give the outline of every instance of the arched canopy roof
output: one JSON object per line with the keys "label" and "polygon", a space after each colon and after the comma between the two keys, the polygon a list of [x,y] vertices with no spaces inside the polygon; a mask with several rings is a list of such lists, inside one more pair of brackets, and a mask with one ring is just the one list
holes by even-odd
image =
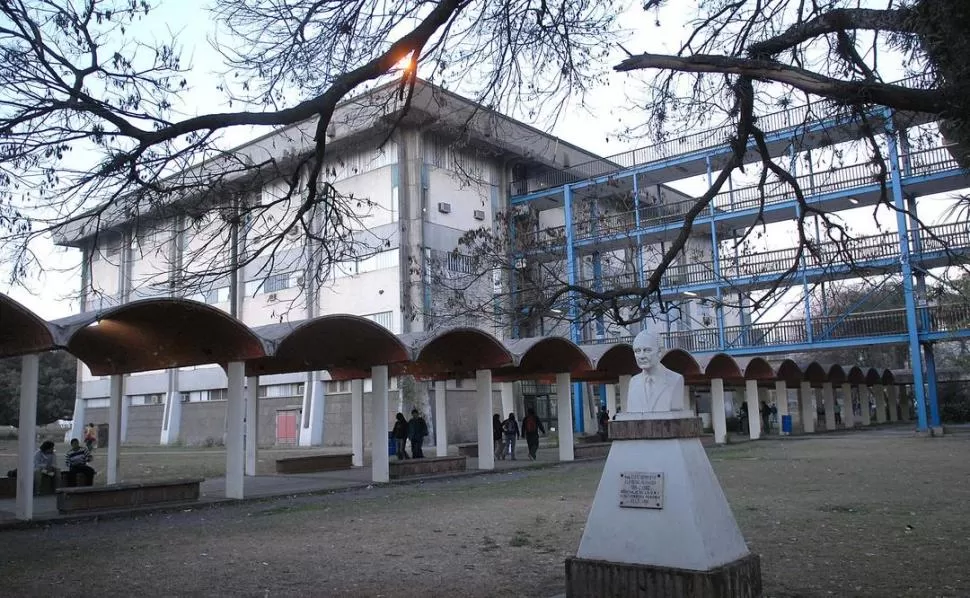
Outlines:
{"label": "arched canopy roof", "polygon": [[881,377],[882,383],[886,385],[895,384],[895,374],[889,369],[885,369],[883,372]]}
{"label": "arched canopy roof", "polygon": [[775,373],[774,369],[767,360],[761,357],[752,357],[739,360],[738,364],[743,373],[744,379],[749,380],[770,381],[775,379]]}
{"label": "arched canopy roof", "polygon": [[704,373],[701,366],[691,353],[681,349],[671,349],[661,358],[661,362],[665,367],[682,375],[686,384],[696,383],[704,379]]}
{"label": "arched canopy roof", "polygon": [[609,382],[615,381],[622,375],[634,375],[640,371],[635,359],[632,347],[629,343],[622,342],[614,344],[583,345],[582,349],[589,360],[592,370],[580,379],[592,382],[596,381]]}
{"label": "arched canopy roof", "polygon": [[869,368],[866,372],[865,383],[871,386],[871,385],[882,384],[882,374],[877,369],[873,368]]}
{"label": "arched canopy roof", "polygon": [[0,358],[9,357],[44,351],[54,348],[56,340],[51,328],[47,322],[19,303],[5,294],[0,294]]}
{"label": "arched canopy roof", "polygon": [[827,381],[835,385],[841,385],[842,383],[847,381],[847,374],[844,368],[838,364],[833,364],[828,367],[827,376]]}
{"label": "arched canopy roof", "polygon": [[852,366],[848,372],[846,381],[852,384],[864,384],[866,381],[866,375],[864,371],[858,366]]}
{"label": "arched canopy roof", "polygon": [[700,363],[704,368],[704,374],[709,379],[715,379],[719,378],[726,381],[737,382],[743,380],[743,375],[737,362],[729,355],[722,353],[717,353],[703,359]]}
{"label": "arched canopy roof", "polygon": [[493,376],[499,378],[522,378],[538,375],[565,373],[570,373],[573,378],[580,379],[592,370],[590,360],[580,347],[565,337],[536,337],[509,341],[504,344],[513,358],[513,366],[493,370]]}
{"label": "arched canopy roof", "polygon": [[275,347],[272,355],[247,362],[247,375],[261,375],[320,370],[330,370],[334,379],[370,377],[370,368],[376,365],[391,365],[409,361],[412,357],[410,350],[398,337],[376,322],[359,316],[344,314],[333,314],[291,324],[276,324],[257,328],[253,331]]}
{"label": "arched canopy roof", "polygon": [[471,376],[478,369],[497,369],[515,365],[515,360],[511,352],[496,338],[484,331],[470,327],[460,327],[435,332],[429,335],[410,338],[411,349],[416,358],[408,368],[408,372],[419,376],[436,377]]}
{"label": "arched canopy roof", "polygon": [[802,369],[793,359],[784,359],[778,367],[776,375],[778,379],[783,380],[790,386],[797,386],[801,383],[803,375]]}
{"label": "arched canopy roof", "polygon": [[813,361],[802,368],[804,372],[804,379],[815,385],[822,384],[828,380],[828,373],[826,368],[817,362]]}
{"label": "arched canopy roof", "polygon": [[101,311],[78,314],[55,322],[63,331],[63,342],[69,351],[86,364],[94,375],[110,375],[177,367],[248,360],[264,357],[266,353],[263,343],[248,327],[228,314],[211,306],[190,300],[173,298],[157,298],[131,302]]}

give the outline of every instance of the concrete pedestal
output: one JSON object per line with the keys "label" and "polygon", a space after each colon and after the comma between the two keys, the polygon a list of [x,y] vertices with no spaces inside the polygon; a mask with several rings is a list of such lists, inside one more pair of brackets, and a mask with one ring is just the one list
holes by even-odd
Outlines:
{"label": "concrete pedestal", "polygon": [[609,426],[613,444],[605,465],[576,558],[566,561],[567,596],[596,598],[609,596],[695,598],[751,598],[762,595],[759,556],[750,554],[699,439],[700,421],[693,417],[665,417],[658,413],[658,419],[615,421]]}

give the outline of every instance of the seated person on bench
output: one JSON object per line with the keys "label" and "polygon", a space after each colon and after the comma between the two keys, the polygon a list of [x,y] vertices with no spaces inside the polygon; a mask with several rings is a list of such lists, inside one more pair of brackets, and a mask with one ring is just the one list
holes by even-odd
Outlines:
{"label": "seated person on bench", "polygon": [[45,441],[40,446],[34,457],[34,485],[35,495],[41,491],[45,479],[49,479],[49,484],[52,492],[56,488],[59,477],[59,471],[55,464],[54,443],[51,441]]}
{"label": "seated person on bench", "polygon": [[80,473],[84,476],[80,485],[91,485],[96,472],[88,463],[93,459],[90,452],[86,447],[82,447],[77,439],[72,439],[70,448],[65,457],[68,470],[68,485],[73,487],[78,485],[77,475]]}

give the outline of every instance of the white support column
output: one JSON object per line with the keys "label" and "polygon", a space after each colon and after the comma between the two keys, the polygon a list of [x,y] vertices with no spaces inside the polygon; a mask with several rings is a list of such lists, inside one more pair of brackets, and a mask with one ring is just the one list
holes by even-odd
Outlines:
{"label": "white support column", "polygon": [[889,385],[886,389],[889,414],[889,422],[895,422],[899,420],[898,399],[898,388],[894,385]]}
{"label": "white support column", "polygon": [[363,400],[363,379],[355,379],[350,381],[351,393],[351,433],[352,455],[352,465],[356,467],[364,467],[364,423]]}
{"label": "white support column", "polygon": [[131,400],[129,396],[123,394],[121,401],[121,412],[120,435],[120,442],[123,443],[127,442],[128,428],[128,424]]}
{"label": "white support column", "polygon": [[111,375],[110,380],[108,431],[108,457],[106,479],[107,484],[114,484],[118,482],[120,449],[121,407],[123,396],[123,375]]}
{"label": "white support column", "polygon": [[775,385],[775,405],[777,417],[777,423],[779,435],[782,435],[782,424],[784,416],[790,416],[788,402],[788,392],[786,380],[776,380]]}
{"label": "white support column", "polygon": [[814,395],[810,382],[802,380],[799,391],[799,404],[801,408],[801,415],[803,430],[804,434],[810,434],[815,432],[815,421],[817,416],[817,412],[815,408]]}
{"label": "white support column", "polygon": [[372,439],[372,481],[377,482],[389,482],[389,476],[388,433],[389,429],[388,416],[388,369],[386,365],[372,367],[372,403],[371,407],[372,419],[371,423]]}
{"label": "white support column", "polygon": [[715,444],[726,444],[727,438],[724,386],[723,379],[717,378],[711,379],[711,416],[715,439]]}
{"label": "white support column", "polygon": [[80,378],[77,385],[77,394],[74,405],[74,409],[72,417],[72,427],[69,439],[77,439],[83,444],[84,429],[87,423],[86,412],[86,399],[81,397],[82,386],[81,388]]}
{"label": "white support column", "polygon": [[871,426],[870,396],[870,388],[867,386],[858,386],[859,394],[860,408],[862,424],[864,426]]}
{"label": "white support column", "polygon": [[626,411],[630,383],[632,376],[630,375],[620,375],[618,381],[618,387],[619,395],[617,408]]}
{"label": "white support column", "polygon": [[245,476],[255,476],[258,454],[258,412],[259,376],[251,376],[246,378],[245,445]]}
{"label": "white support column", "polygon": [[[38,386],[39,354],[30,354],[22,357],[19,411],[17,477],[15,514],[17,519],[28,520],[33,518],[34,468],[33,463],[36,446],[37,393]],[[75,417],[74,425],[79,426],[78,421]]]}
{"label": "white support column", "polygon": [[826,430],[836,430],[835,405],[835,401],[833,384],[830,382],[824,382],[822,388],[822,399],[824,404],[825,414],[825,420]]}
{"label": "white support column", "polygon": [[226,465],[225,494],[226,498],[240,499],[244,498],[245,450],[243,441],[244,431],[245,403],[244,385],[245,379],[244,362],[230,362],[227,367],[228,382],[227,399]]}
{"label": "white support column", "polygon": [[324,381],[320,380],[320,375],[316,372],[311,372],[305,384],[304,397],[302,408],[301,423],[299,438],[299,446],[321,446],[323,437]]}
{"label": "white support column", "polygon": [[492,400],[492,372],[486,369],[476,371],[476,400],[478,455],[478,468],[482,470],[491,470],[495,468],[492,417],[493,413]]}
{"label": "white support column", "polygon": [[[509,413],[515,412],[514,397],[514,387],[512,382],[506,382],[500,384],[502,407],[501,417],[503,421],[507,418]],[[518,414],[516,419],[520,419],[522,414]]]}
{"label": "white support column", "polygon": [[745,398],[748,410],[748,418],[749,436],[751,440],[757,440],[762,436],[758,384],[757,380],[746,380]]}
{"label": "white support column", "polygon": [[446,397],[446,381],[435,381],[434,386],[435,412],[436,430],[435,429],[436,451],[436,456],[440,457],[447,456],[448,452],[447,420]]}
{"label": "white support column", "polygon": [[166,401],[163,412],[163,417],[160,442],[163,445],[175,444],[179,439],[182,408],[181,393],[179,387],[179,369],[173,368],[168,371],[168,387],[166,397]]}
{"label": "white support column", "polygon": [[[571,392],[571,377],[569,373],[561,373],[556,375],[557,391],[557,410],[558,414],[557,429],[559,440],[559,461],[574,461],[574,445]],[[628,375],[625,389],[629,388],[629,379]],[[623,380],[621,376],[621,387]]]}
{"label": "white support column", "polygon": [[684,388],[684,394],[683,403],[685,408],[695,413],[696,415],[696,405],[693,404],[693,395],[691,391],[691,387],[685,383]]}
{"label": "white support column", "polygon": [[845,381],[841,386],[841,394],[842,408],[843,426],[847,429],[852,429],[855,425],[855,417],[853,407],[851,384]]}
{"label": "white support column", "polygon": [[877,423],[886,423],[887,419],[886,410],[886,405],[885,390],[883,384],[877,384],[872,387],[873,391],[876,410],[876,419]]}

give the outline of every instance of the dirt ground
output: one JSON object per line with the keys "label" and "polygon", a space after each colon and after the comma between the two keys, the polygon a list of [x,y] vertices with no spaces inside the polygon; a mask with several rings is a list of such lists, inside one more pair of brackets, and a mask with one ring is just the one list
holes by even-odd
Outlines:
{"label": "dirt ground", "polygon": [[[600,460],[541,469],[270,501],[126,519],[0,532],[0,595],[45,596],[72,592],[101,596],[552,596],[564,590],[563,560],[575,553],[603,464]],[[899,428],[800,439],[776,440],[712,449],[708,453],[751,549],[761,554],[766,596],[970,596],[970,459],[970,432],[962,431],[941,439],[916,438]]]}

